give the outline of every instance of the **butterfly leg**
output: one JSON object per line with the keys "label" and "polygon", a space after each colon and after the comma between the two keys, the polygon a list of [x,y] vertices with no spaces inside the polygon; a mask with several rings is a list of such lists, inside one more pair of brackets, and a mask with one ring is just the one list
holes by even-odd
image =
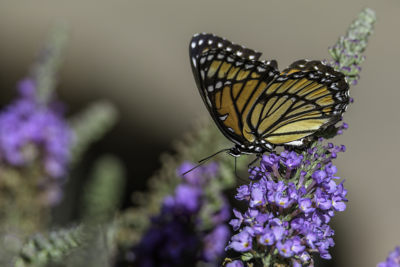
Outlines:
{"label": "butterfly leg", "polygon": [[262,158],[262,154],[257,154],[255,161],[254,159],[249,165],[248,163],[248,167],[249,169],[253,167],[252,165],[258,161]]}
{"label": "butterfly leg", "polygon": [[247,184],[248,184],[248,181],[247,181],[239,176],[237,173],[237,157],[235,157],[235,174],[237,177],[239,179],[243,181]]}
{"label": "butterfly leg", "polygon": [[[261,177],[265,175],[266,174],[262,171],[260,171],[255,168],[258,168],[252,165],[254,164],[260,160],[261,158],[262,160],[262,154],[257,154],[256,157],[255,161],[254,159],[249,165],[248,163],[248,169],[252,170],[250,171],[252,172],[256,172],[258,176],[259,174]],[[252,175],[254,175],[253,173]]]}

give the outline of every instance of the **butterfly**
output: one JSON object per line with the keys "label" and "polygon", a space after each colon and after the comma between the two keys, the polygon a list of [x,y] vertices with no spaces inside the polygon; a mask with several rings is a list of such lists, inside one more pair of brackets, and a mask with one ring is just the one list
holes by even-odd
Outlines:
{"label": "butterfly", "polygon": [[279,73],[276,61],[259,61],[261,53],[257,51],[244,47],[212,34],[195,34],[190,42],[189,49],[190,60],[193,73],[200,94],[210,114],[224,136],[236,145],[232,148],[226,150],[228,154],[237,157],[243,154],[254,154],[261,155],[266,152],[271,152],[275,147],[284,145],[301,146],[307,139],[339,121],[346,110],[349,103],[349,87],[344,74],[333,69],[320,61],[298,60]]}

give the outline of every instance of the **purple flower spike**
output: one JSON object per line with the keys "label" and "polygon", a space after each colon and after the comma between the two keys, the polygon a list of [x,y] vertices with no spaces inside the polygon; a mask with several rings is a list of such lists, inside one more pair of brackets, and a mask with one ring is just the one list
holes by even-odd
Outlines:
{"label": "purple flower spike", "polygon": [[[331,257],[328,250],[335,244],[331,236],[335,233],[328,224],[337,211],[343,211],[346,207],[346,197],[347,191],[343,186],[343,182],[338,185],[335,181],[338,168],[332,164],[332,159],[337,157],[336,153],[344,151],[344,146],[334,146],[331,142],[326,146],[322,145],[322,139],[313,139],[312,148],[307,150],[307,155],[302,147],[303,154],[298,154],[294,151],[289,152],[290,146],[285,146],[285,150],[278,156],[274,154],[263,157],[260,169],[263,175],[258,182],[254,182],[247,186],[239,188],[237,198],[244,200],[249,207],[248,211],[243,215],[235,210],[236,219],[231,221],[234,230],[241,229],[243,237],[234,237],[227,248],[234,249],[238,251],[248,251],[248,245],[242,246],[246,242],[250,244],[249,240],[260,245],[252,248],[252,255],[266,255],[264,251],[268,251],[268,264],[272,266],[279,262],[284,262],[286,266],[301,266],[302,263],[315,266],[310,252],[318,252],[323,258],[327,259]],[[254,168],[249,171],[252,176],[258,176],[254,171],[259,169]],[[274,248],[278,249],[278,254],[274,253]],[[345,129],[347,124],[343,124],[342,129]],[[278,168],[283,165],[287,168]],[[269,176],[263,171],[268,171]]]}

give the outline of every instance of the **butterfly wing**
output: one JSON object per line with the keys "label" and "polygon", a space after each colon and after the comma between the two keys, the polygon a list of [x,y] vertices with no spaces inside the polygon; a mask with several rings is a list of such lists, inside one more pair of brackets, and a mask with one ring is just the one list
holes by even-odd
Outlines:
{"label": "butterfly wing", "polygon": [[264,62],[257,61],[261,55],[261,53],[235,44],[225,39],[209,34],[200,34],[192,38],[189,49],[192,69],[199,91],[208,110],[217,125],[221,131],[227,138],[236,143],[242,145],[249,142],[255,141],[247,137],[252,137],[243,128],[249,111],[258,97],[261,93],[279,72],[276,69],[277,66],[276,61]]}
{"label": "butterfly wing", "polygon": [[298,141],[303,138],[313,134],[322,129],[338,122],[345,111],[349,102],[349,87],[343,74],[334,70],[333,68],[325,65],[318,61],[299,60],[288,67],[277,77],[268,86],[259,97],[249,113],[244,127],[247,132],[255,138],[261,139],[275,145],[289,144],[294,145],[299,145],[303,142]]}

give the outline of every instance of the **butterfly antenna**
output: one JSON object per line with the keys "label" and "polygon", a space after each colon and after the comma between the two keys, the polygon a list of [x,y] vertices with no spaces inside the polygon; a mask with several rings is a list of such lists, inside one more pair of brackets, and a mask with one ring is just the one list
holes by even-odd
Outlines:
{"label": "butterfly antenna", "polygon": [[231,149],[224,149],[206,158],[199,161],[198,163],[201,163],[206,161],[218,154],[222,152],[228,151]]}
{"label": "butterfly antenna", "polygon": [[182,174],[182,176],[183,176],[188,173],[204,164],[205,163],[210,159],[216,155],[222,152],[224,152],[229,150],[231,149],[224,149],[206,158],[199,161],[198,163],[200,163],[200,164],[189,170]]}

